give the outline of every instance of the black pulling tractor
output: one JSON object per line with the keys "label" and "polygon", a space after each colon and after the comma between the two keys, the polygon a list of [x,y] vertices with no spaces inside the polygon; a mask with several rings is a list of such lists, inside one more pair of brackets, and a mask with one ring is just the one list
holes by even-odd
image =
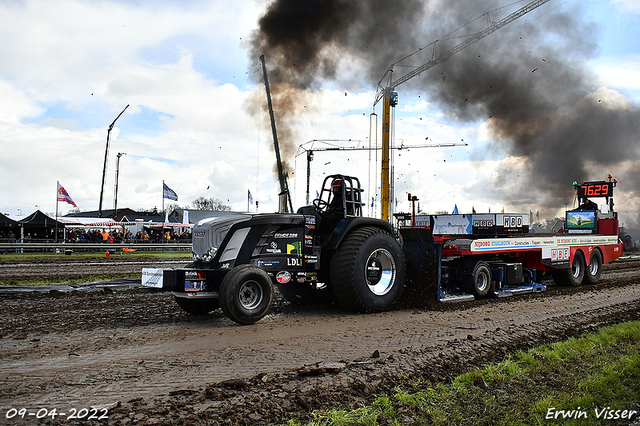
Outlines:
{"label": "black pulling tractor", "polygon": [[348,310],[359,312],[377,312],[387,309],[399,298],[404,286],[405,262],[403,253],[388,222],[378,219],[362,217],[362,190],[358,178],[341,175],[331,175],[324,180],[320,196],[311,205],[300,208],[296,214],[235,214],[203,220],[192,230],[194,263],[183,269],[143,270],[143,286],[172,291],[179,306],[190,314],[205,314],[221,306],[226,316],[239,324],[252,324],[268,314],[273,298],[273,285],[277,286],[283,297],[291,303],[308,304],[334,300]]}

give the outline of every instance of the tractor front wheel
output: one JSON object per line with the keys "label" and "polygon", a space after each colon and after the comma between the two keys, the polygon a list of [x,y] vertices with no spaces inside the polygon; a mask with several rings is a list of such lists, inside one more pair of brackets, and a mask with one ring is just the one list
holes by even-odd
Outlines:
{"label": "tractor front wheel", "polygon": [[251,265],[240,265],[231,270],[224,278],[220,286],[220,293],[219,298],[221,306],[225,315],[234,321],[240,324],[253,324],[265,316],[270,309],[273,299],[273,288],[271,279],[267,273],[259,267]]}

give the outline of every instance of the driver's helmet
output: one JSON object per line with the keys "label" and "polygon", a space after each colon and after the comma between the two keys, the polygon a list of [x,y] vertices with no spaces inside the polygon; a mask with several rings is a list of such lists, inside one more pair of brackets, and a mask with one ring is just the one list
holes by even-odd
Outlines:
{"label": "driver's helmet", "polygon": [[341,188],[343,184],[343,180],[338,178],[337,178],[332,181],[331,188],[334,195],[341,193]]}

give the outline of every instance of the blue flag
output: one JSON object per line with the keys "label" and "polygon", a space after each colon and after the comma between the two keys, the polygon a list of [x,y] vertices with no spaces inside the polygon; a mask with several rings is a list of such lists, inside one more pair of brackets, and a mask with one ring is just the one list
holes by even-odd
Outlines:
{"label": "blue flag", "polygon": [[174,201],[178,201],[178,197],[176,193],[171,189],[163,182],[163,198],[169,199]]}

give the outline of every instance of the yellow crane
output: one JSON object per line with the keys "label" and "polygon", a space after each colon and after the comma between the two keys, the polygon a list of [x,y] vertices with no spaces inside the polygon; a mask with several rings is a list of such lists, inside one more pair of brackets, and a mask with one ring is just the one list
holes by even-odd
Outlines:
{"label": "yellow crane", "polygon": [[[390,143],[391,107],[395,107],[398,103],[398,94],[394,91],[399,85],[437,65],[447,60],[452,56],[477,42],[551,0],[535,0],[502,19],[492,23],[482,31],[468,36],[465,40],[448,50],[438,55],[434,53],[431,60],[394,80],[393,76],[394,66],[409,56],[407,56],[391,64],[378,84],[375,100],[373,104],[374,108],[382,99],[382,141],[381,176],[381,218],[388,221],[390,217],[390,200],[391,196],[390,177]],[[489,15],[489,11],[481,16]]]}

